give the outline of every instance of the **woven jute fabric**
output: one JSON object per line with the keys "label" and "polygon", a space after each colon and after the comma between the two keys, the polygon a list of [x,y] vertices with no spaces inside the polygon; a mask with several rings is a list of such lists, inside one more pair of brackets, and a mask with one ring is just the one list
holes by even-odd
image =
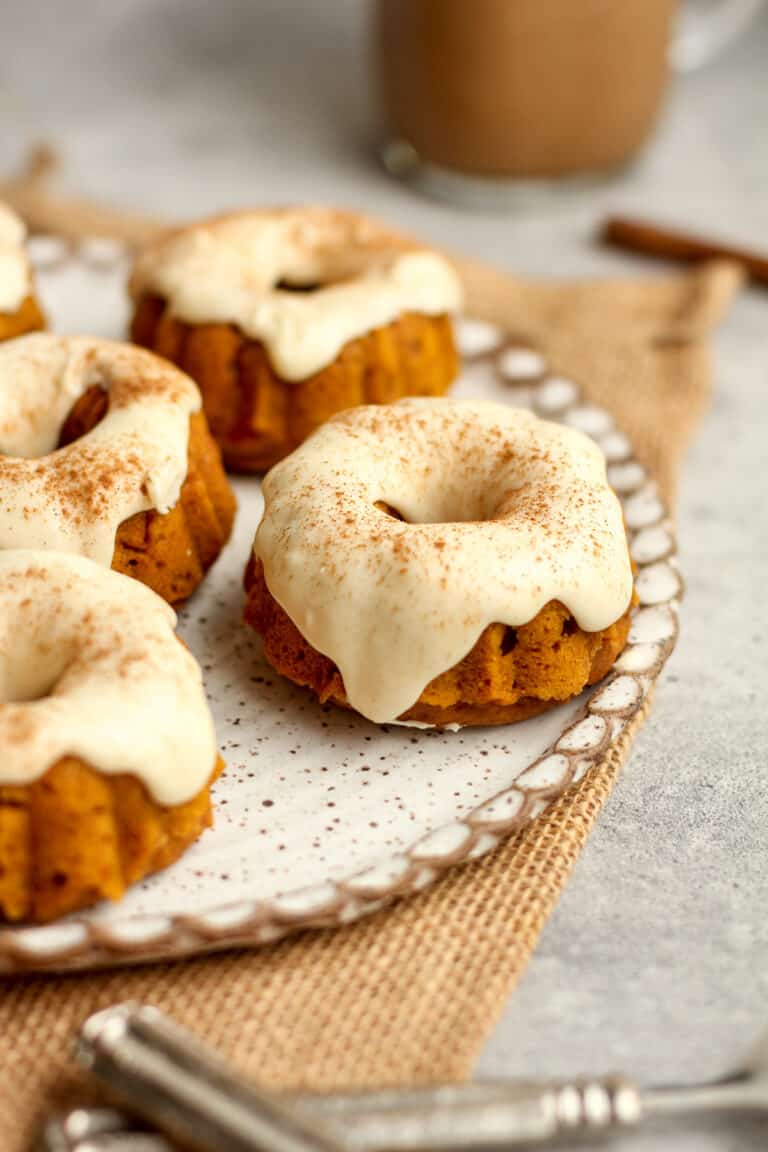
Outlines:
{"label": "woven jute fabric", "polygon": [[[525,830],[485,858],[449,873],[431,889],[348,927],[310,932],[259,950],[95,974],[7,979],[0,987],[0,1148],[7,1152],[25,1149],[47,1109],[88,1092],[73,1070],[70,1055],[73,1033],[89,1012],[126,997],[156,1004],[205,1039],[257,1080],[276,1089],[326,1090],[342,1086],[389,1085],[459,1079],[469,1074],[476,1055],[528,959],[645,717],[636,718],[620,741],[582,781]],[[472,314],[494,320],[540,346],[558,370],[577,381],[587,397],[608,406],[671,501],[680,457],[710,390],[708,336],[739,284],[738,271],[719,263],[691,273],[638,282],[549,284],[515,281],[486,267],[462,263]]]}

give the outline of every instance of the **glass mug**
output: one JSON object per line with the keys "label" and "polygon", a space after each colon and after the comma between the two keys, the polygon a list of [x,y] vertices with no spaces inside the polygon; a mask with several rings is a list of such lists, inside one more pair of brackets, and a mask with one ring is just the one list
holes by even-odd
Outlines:
{"label": "glass mug", "polygon": [[744,29],[764,0],[712,0],[706,5],[690,0],[681,7],[679,0],[375,0],[372,16],[374,60],[388,137],[382,153],[386,167],[394,174],[428,192],[456,202],[505,205],[516,192],[617,170],[637,153],[648,136],[663,102],[670,65],[686,72],[707,62]]}

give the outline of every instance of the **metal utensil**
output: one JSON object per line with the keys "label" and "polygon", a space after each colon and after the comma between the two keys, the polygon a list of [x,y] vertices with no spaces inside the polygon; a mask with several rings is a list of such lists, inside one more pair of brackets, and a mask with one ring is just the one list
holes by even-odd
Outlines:
{"label": "metal utensil", "polygon": [[223,1149],[233,1152],[340,1152],[339,1146],[319,1119],[306,1117],[287,1102],[282,1102],[235,1078],[218,1057],[204,1049],[196,1039],[151,1007],[123,1004],[92,1015],[82,1027],[75,1052],[80,1062],[120,1098],[167,1135],[200,1152]]}
{"label": "metal utensil", "polygon": [[[154,1009],[122,1004],[88,1019],[78,1042],[78,1056],[102,1083],[130,1109],[199,1149],[275,1149],[279,1152],[308,1152],[307,1138],[318,1148],[341,1147],[351,1152],[370,1152],[487,1147],[550,1142],[559,1137],[612,1132],[634,1127],[645,1118],[718,1111],[768,1113],[768,1033],[743,1065],[721,1080],[700,1085],[639,1088],[622,1078],[612,1077],[556,1083],[522,1083],[493,1080],[462,1085],[317,1096],[282,1097],[277,1103],[225,1069],[221,1061]],[[165,1145],[131,1144],[115,1113],[106,1113],[114,1127],[108,1131],[103,1130],[87,1134],[87,1140],[47,1145],[51,1152],[165,1152]],[[265,1143],[271,1132],[264,1127],[265,1115],[280,1128],[280,1142]]]}
{"label": "metal utensil", "polygon": [[147,1131],[143,1125],[121,1112],[105,1108],[78,1108],[60,1116],[56,1116],[46,1123],[37,1145],[41,1152],[174,1152],[173,1147],[165,1137],[156,1132]]}
{"label": "metal utensil", "polygon": [[365,1152],[380,1150],[475,1148],[531,1143],[546,1143],[561,1137],[586,1135],[636,1127],[644,1119],[717,1112],[768,1113],[768,1032],[761,1037],[744,1064],[716,1081],[700,1084],[639,1087],[623,1077],[613,1076],[562,1082],[530,1083],[490,1080],[456,1086],[295,1098],[300,1109],[337,1128],[344,1141]]}

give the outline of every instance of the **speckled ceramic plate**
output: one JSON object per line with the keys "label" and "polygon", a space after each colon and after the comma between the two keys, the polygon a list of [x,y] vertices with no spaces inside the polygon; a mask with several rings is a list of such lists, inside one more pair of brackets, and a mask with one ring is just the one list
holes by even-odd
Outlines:
{"label": "speckled ceramic plate", "polygon": [[[465,320],[457,328],[466,365],[455,392],[533,407],[540,414],[578,427],[596,439],[606,453],[612,483],[622,499],[636,565],[639,601],[628,646],[609,677],[577,700],[517,726],[444,733],[374,725],[347,712],[325,706],[273,673],[263,659],[258,638],[242,626],[242,571],[261,511],[260,487],[256,479],[236,482],[239,512],[234,538],[203,586],[181,613],[180,632],[203,666],[227,771],[215,788],[216,824],[177,865],[133,889],[123,901],[46,927],[0,930],[0,970],[85,968],[264,943],[302,927],[351,921],[395,898],[424,888],[446,869],[487,852],[556,799],[604,753],[642,703],[675,642],[680,584],[671,527],[653,484],[606,410],[581,403],[577,382],[552,374],[540,353],[483,322]],[[73,253],[56,240],[37,240],[33,248],[42,297],[56,329],[119,337],[125,330],[124,253],[110,244],[93,242]]]}

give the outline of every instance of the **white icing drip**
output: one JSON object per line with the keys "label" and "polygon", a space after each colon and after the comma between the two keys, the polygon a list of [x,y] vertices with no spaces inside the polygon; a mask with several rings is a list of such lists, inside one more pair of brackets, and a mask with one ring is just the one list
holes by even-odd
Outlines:
{"label": "white icing drip", "polygon": [[[525,411],[485,402],[412,399],[388,406],[355,408],[332,419],[268,474],[264,482],[265,512],[254,543],[270,591],[309,642],[339,667],[351,706],[372,720],[389,723],[413,705],[429,682],[464,658],[487,626],[497,621],[515,627],[531,620],[548,601],[564,602],[584,630],[598,631],[612,624],[627,610],[632,590],[632,575],[620,503],[607,484],[604,459],[598,447],[580,432],[540,420]],[[399,511],[409,523],[402,523],[374,507],[380,501]]]}
{"label": "white icing drip", "polygon": [[158,804],[175,805],[188,801],[204,787],[215,766],[217,752],[214,729],[197,663],[174,634],[175,614],[165,602],[141,584],[77,556],[20,550],[0,553],[0,783],[23,785],[39,778],[61,758],[73,755],[104,774],[132,773],[142,781]]}
{"label": "white icing drip", "polygon": [[24,247],[26,230],[22,220],[7,206],[0,201],[0,313],[15,313],[31,290],[31,275],[29,262]]}
{"label": "white icing drip", "polygon": [[[273,367],[286,380],[302,380],[332,363],[346,343],[409,312],[436,314],[457,311],[463,298],[459,278],[448,261],[436,253],[416,248],[366,218],[320,208],[247,213],[211,220],[183,230],[144,251],[137,260],[130,286],[134,298],[148,293],[163,297],[177,317],[191,323],[229,323],[265,345]],[[280,282],[302,285],[321,283],[329,286],[306,293],[279,290]]]}
{"label": "white icing drip", "polygon": [[[165,513],[176,504],[186,474],[190,414],[200,408],[199,391],[188,377],[158,357],[129,345],[87,338],[61,337],[41,332],[0,345],[0,548],[39,548],[79,553],[107,566],[111,564],[117,530],[131,515],[152,509]],[[77,400],[94,384],[106,388],[110,405],[102,421],[89,433],[63,448],[56,448],[63,423]]]}

